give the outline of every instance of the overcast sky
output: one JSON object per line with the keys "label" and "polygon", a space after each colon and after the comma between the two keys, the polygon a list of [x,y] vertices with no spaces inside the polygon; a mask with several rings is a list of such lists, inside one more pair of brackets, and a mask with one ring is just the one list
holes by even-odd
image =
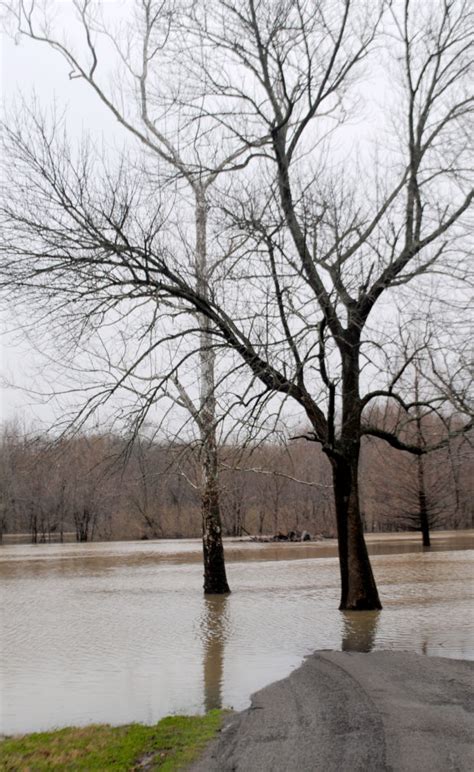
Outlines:
{"label": "overcast sky", "polygon": [[[58,54],[47,47],[28,40],[23,37],[16,41],[3,31],[0,38],[1,50],[1,101],[3,115],[22,97],[28,102],[35,96],[43,107],[57,105],[60,110],[67,108],[68,130],[80,134],[86,130],[96,135],[98,140],[103,136],[118,134],[116,122],[91,93],[89,88],[78,79],[70,80],[68,73],[68,67]],[[1,344],[1,375],[0,420],[9,420],[17,417],[28,422],[34,418],[49,424],[57,417],[59,406],[43,400],[36,394],[24,392],[24,388],[34,390],[40,387],[40,378],[48,372],[46,361],[18,334],[14,335],[4,331],[17,326],[17,320],[8,317],[4,322]],[[51,6],[57,4],[65,27],[73,30],[73,25],[68,23],[73,20],[70,0],[49,0]],[[110,9],[119,5],[112,0],[105,0]],[[21,389],[7,386],[14,383]]]}
{"label": "overcast sky", "polygon": [[[1,34],[1,78],[3,110],[7,112],[20,96],[29,102],[35,93],[39,103],[45,108],[56,104],[61,111],[66,106],[69,130],[80,136],[83,131],[91,132],[100,143],[102,137],[109,143],[116,140],[120,142],[123,137],[116,121],[91,92],[90,88],[78,78],[69,79],[69,66],[58,54],[46,46],[22,38],[16,41],[11,36]],[[43,404],[39,397],[11,387],[13,383],[33,390],[39,375],[55,372],[24,338],[19,345],[19,336],[5,331],[2,339],[1,354],[1,370],[4,381],[0,400],[0,418],[9,419],[17,416],[29,419],[36,417],[50,423],[57,414],[58,405]],[[363,136],[367,143],[377,122],[377,113],[373,105],[383,103],[393,91],[393,83],[387,88],[388,80],[374,77],[372,71],[370,83],[360,87],[370,91],[371,109],[366,111],[364,120],[344,130],[342,144],[348,149],[354,144],[354,138]],[[49,0],[48,7],[55,7],[60,24],[66,29],[72,28],[72,8],[69,0]],[[128,0],[105,0],[107,11],[113,15],[121,13],[131,4]],[[14,328],[17,322],[10,317],[4,321],[6,327]],[[46,349],[51,349],[48,341],[44,341]]]}

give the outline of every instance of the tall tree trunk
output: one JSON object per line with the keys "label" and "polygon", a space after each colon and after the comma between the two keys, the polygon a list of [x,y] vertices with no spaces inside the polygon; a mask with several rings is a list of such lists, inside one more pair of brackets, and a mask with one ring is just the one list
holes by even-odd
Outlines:
{"label": "tall tree trunk", "polygon": [[373,610],[382,609],[364,537],[360,508],[358,479],[359,469],[361,426],[361,404],[359,392],[359,351],[360,325],[356,324],[347,330],[345,340],[341,343],[342,366],[342,420],[340,440],[337,444],[337,452],[331,458],[333,474],[341,581],[341,610]]}
{"label": "tall tree trunk", "polygon": [[38,527],[37,516],[36,514],[32,514],[30,518],[30,525],[31,543],[36,544],[38,541]]}
{"label": "tall tree trunk", "polygon": [[202,473],[201,507],[202,513],[202,531],[204,570],[204,594],[222,594],[230,592],[227,580],[226,574],[222,536],[222,528],[219,503],[217,452],[214,427],[210,427],[209,431],[202,439],[203,468]]}
{"label": "tall tree trunk", "polygon": [[424,462],[424,456],[417,456],[417,465],[418,499],[418,512],[422,537],[422,542],[424,547],[431,547],[429,516],[426,493]]}
{"label": "tall tree trunk", "polygon": [[[204,593],[209,594],[222,594],[230,592],[226,576],[219,498],[217,445],[216,436],[215,364],[215,357],[209,319],[200,314],[200,395],[199,420],[202,448],[202,476],[201,499],[204,570]],[[209,294],[207,256],[207,204],[204,191],[198,190],[196,194],[196,268],[198,288],[199,293],[207,298]]]}
{"label": "tall tree trunk", "polygon": [[372,570],[364,537],[359,505],[358,476],[358,458],[358,450],[351,459],[342,458],[332,459],[333,477],[335,499],[341,584],[341,597],[339,609],[344,610],[373,610],[382,608]]}
{"label": "tall tree trunk", "polygon": [[[416,459],[417,467],[418,508],[418,514],[422,538],[423,547],[431,547],[430,534],[429,516],[426,492],[424,458],[420,454]],[[425,445],[423,433],[421,408],[417,404],[416,411],[416,443],[421,450]],[[420,399],[419,390],[419,364],[417,361],[415,372],[415,399],[418,404]]]}

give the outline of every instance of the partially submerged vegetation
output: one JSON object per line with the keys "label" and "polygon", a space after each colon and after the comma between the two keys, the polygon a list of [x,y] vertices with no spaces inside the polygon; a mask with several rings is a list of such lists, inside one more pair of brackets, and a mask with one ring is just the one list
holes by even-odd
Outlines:
{"label": "partially submerged vegetation", "polygon": [[116,727],[105,725],[93,725],[85,727],[70,727],[54,731],[7,738],[0,742],[0,769],[4,772],[16,770],[99,770],[161,770],[167,772],[182,769],[196,758],[221,727],[223,711],[213,710],[203,716],[173,716],[162,719],[158,724],[151,726],[133,724]]}
{"label": "partially submerged vegetation", "polygon": [[[470,334],[462,319],[468,315],[470,210],[474,195],[467,173],[471,163],[467,138],[471,120],[468,0],[419,3],[287,0],[195,0],[191,4],[142,0],[118,18],[105,4],[76,0],[62,13],[45,10],[42,3],[3,0],[2,13],[13,36],[53,51],[70,75],[71,95],[79,80],[100,108],[86,108],[83,139],[68,128],[72,116],[23,99],[2,124],[4,193],[1,198],[0,291],[13,321],[45,356],[46,370],[34,393],[66,412],[59,422],[64,433],[102,422],[106,411],[108,426],[121,426],[130,443],[148,425],[153,434],[188,436],[188,420],[195,423],[199,470],[192,484],[200,496],[205,593],[227,593],[222,541],[225,514],[220,507],[219,448],[231,435],[248,445],[267,436],[301,437],[319,446],[329,468],[340,564],[342,610],[374,610],[382,607],[364,539],[365,511],[361,490],[362,443],[373,439],[416,458],[447,449],[448,439],[472,432]],[[421,520],[425,545],[430,541],[425,462],[416,467],[418,500],[407,512]],[[94,512],[85,496],[74,502],[76,534],[83,542],[93,533]],[[93,140],[101,109],[125,132],[121,151],[116,147],[115,134],[104,129],[103,149]],[[441,422],[442,435],[425,438],[423,423],[432,418]],[[140,505],[146,518],[154,496],[148,488]],[[388,501],[388,488],[383,478],[379,495]]]}

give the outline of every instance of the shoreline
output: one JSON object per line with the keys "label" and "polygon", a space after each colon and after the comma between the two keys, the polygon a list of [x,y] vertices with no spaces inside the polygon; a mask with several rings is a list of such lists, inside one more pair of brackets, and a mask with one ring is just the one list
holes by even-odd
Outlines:
{"label": "shoreline", "polygon": [[[3,539],[0,543],[0,547],[12,547],[16,546],[27,547],[71,546],[84,547],[91,545],[135,544],[144,546],[156,544],[181,543],[195,543],[200,546],[202,542],[201,536],[168,536],[152,538],[129,537],[109,539],[101,538],[83,542],[77,541],[73,532],[65,532],[63,542],[58,538],[53,538],[49,541],[32,543],[28,533],[3,533]],[[272,534],[251,534],[239,536],[224,536],[224,544],[233,545],[253,543],[258,544],[288,544],[313,545],[337,542],[336,536],[323,533],[315,532],[309,541],[272,540]],[[421,536],[419,531],[401,530],[399,531],[367,531],[363,533],[368,544],[387,540],[391,541],[410,542],[414,541],[421,544]],[[431,538],[435,541],[446,539],[454,539],[464,536],[474,536],[474,527],[459,529],[439,529],[431,531]]]}
{"label": "shoreline", "polygon": [[87,752],[95,755],[97,743],[104,760],[103,771],[108,770],[106,759],[114,757],[126,734],[137,735],[137,757],[119,768],[123,770],[153,769],[155,760],[170,749],[156,745],[156,730],[161,726],[183,722],[187,731],[204,722],[197,733],[182,738],[176,735],[178,768],[198,772],[337,772],[344,770],[363,772],[443,772],[449,769],[466,772],[474,768],[474,662],[421,655],[411,652],[379,651],[368,653],[325,650],[312,653],[288,676],[252,694],[250,707],[240,712],[215,711],[207,716],[185,717],[171,716],[151,727],[141,724],[120,726],[96,725],[0,738],[0,758],[6,770],[20,767],[9,765],[9,753],[29,764],[35,751],[47,765],[35,768],[48,770],[48,753],[54,754],[63,740],[62,757],[76,758],[78,746],[83,750],[84,737],[92,736]]}
{"label": "shoreline", "polygon": [[368,653],[329,651],[315,652],[287,677],[268,686],[252,695],[250,708],[228,717],[218,738],[212,742],[199,761],[190,767],[190,772],[337,772],[344,770],[363,772],[443,772],[449,769],[466,772],[474,769],[474,699],[473,692],[474,662],[421,655],[410,652],[379,651]]}
{"label": "shoreline", "polygon": [[40,772],[62,769],[67,770],[88,770],[126,772],[151,770],[160,768],[167,772],[176,772],[185,768],[203,753],[208,744],[220,729],[225,711],[213,710],[204,715],[184,716],[176,715],[165,717],[155,724],[149,725],[134,723],[117,726],[105,724],[95,724],[79,727],[71,726],[49,731],[0,737],[0,769],[6,772],[15,772],[19,770],[33,770]]}

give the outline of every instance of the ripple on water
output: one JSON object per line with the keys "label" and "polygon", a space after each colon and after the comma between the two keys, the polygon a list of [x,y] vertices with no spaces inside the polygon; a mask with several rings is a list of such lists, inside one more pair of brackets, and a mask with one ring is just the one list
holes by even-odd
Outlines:
{"label": "ripple on water", "polygon": [[[244,560],[246,546],[239,544],[237,560],[227,565],[232,595],[202,597],[202,567],[196,560],[196,542],[180,543],[173,554],[173,545],[64,545],[52,545],[51,561],[45,544],[38,561],[36,549],[9,547],[1,551],[0,577],[3,581],[0,635],[1,732],[12,733],[75,723],[144,721],[150,723],[171,712],[196,712],[221,705],[243,708],[254,690],[284,676],[312,651],[326,648],[363,651],[378,649],[407,649],[431,655],[474,658],[471,603],[474,551],[374,555],[373,566],[384,605],[383,612],[338,612],[339,570],[335,557],[316,558],[288,547],[279,551],[280,560],[265,560],[265,545],[248,545],[249,561]],[[150,559],[160,549],[167,560]]]}

